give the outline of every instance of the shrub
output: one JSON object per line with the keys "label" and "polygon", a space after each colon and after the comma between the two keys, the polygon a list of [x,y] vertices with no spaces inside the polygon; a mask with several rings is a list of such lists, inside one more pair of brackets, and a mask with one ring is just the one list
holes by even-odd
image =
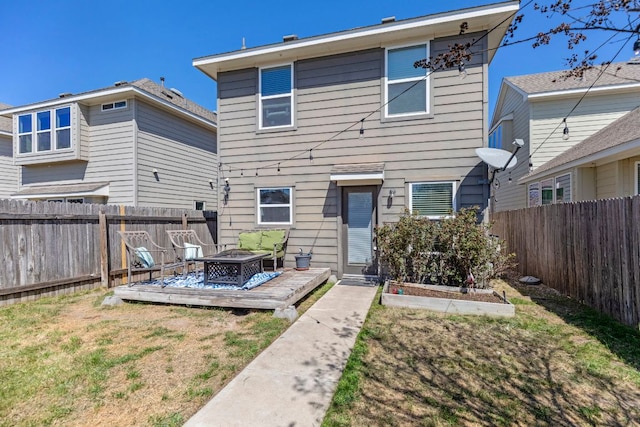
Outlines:
{"label": "shrub", "polygon": [[[491,278],[497,277],[513,265],[514,255],[503,253],[504,243],[489,234],[487,225],[477,221],[477,208],[463,209],[454,215],[436,222],[416,215],[406,210],[397,223],[384,225],[376,229],[379,254],[379,259],[390,278],[402,282],[425,283],[460,286],[474,285],[485,286]],[[475,279],[469,282],[470,274]]]}

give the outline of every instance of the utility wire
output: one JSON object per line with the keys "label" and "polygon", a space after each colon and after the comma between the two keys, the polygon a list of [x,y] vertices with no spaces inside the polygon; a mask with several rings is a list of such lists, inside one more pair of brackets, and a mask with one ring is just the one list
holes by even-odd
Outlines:
{"label": "utility wire", "polygon": [[[329,142],[346,132],[363,123],[370,117],[380,111],[393,101],[412,89],[417,85],[424,81],[438,69],[433,69],[428,72],[421,79],[416,81],[406,89],[389,100],[376,109],[368,113],[361,119],[317,144],[309,149],[302,151],[288,158],[273,162],[257,168],[237,167],[233,167],[221,164],[221,167],[226,167],[229,172],[236,170],[255,170],[257,175],[259,170],[278,168],[284,163],[307,155],[307,153],[311,154],[312,150],[316,149]],[[506,22],[512,20],[515,15],[530,5],[535,0],[529,0],[523,7],[512,13],[477,39],[472,41],[470,48],[478,43]],[[472,55],[474,52],[470,52]],[[442,67],[437,68],[441,69]]]}

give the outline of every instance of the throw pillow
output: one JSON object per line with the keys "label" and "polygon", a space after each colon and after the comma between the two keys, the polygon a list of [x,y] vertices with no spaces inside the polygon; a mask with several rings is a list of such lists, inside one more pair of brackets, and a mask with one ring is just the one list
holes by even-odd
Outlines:
{"label": "throw pillow", "polygon": [[143,247],[139,247],[135,249],[135,253],[144,267],[149,268],[154,267],[155,263],[151,254],[147,248]]}
{"label": "throw pillow", "polygon": [[192,260],[196,258],[202,258],[203,256],[203,251],[201,246],[186,242],[184,243],[185,251],[185,260]]}

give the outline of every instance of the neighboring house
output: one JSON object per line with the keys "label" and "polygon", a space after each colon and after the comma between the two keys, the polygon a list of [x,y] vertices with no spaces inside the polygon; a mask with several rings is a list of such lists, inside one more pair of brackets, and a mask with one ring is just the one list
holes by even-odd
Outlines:
{"label": "neighboring house", "polygon": [[[303,39],[287,35],[283,42],[195,59],[193,65],[217,82],[221,172],[229,181],[228,202],[219,209],[220,243],[236,242],[241,229],[290,227],[288,262],[290,266],[298,250],[313,251],[312,265],[328,266],[338,274],[376,274],[374,228],[378,224],[397,221],[406,207],[434,220],[462,207],[478,206],[484,211],[489,196],[485,168],[473,150],[486,145],[488,125],[488,68],[512,16],[518,9],[518,2],[513,1],[399,21],[384,19],[382,24]],[[414,62],[448,51],[454,43],[473,42],[471,60],[466,63],[466,75],[456,67],[431,71],[414,67]]]}
{"label": "neighboring house", "polygon": [[[577,169],[568,173],[562,172],[542,181],[531,181],[530,176],[539,177],[538,170],[553,160],[555,165],[562,163],[566,151],[636,108],[640,105],[640,63],[614,63],[606,67],[597,67],[587,72],[584,79],[564,79],[561,71],[505,78],[502,83],[495,108],[490,131],[489,146],[513,151],[512,141],[517,138],[524,140],[524,147],[517,153],[518,165],[512,169],[495,174],[499,184],[492,187],[492,210],[499,211],[516,209],[550,203],[584,200],[594,197],[592,191],[577,184],[580,179]],[[564,135],[565,119],[569,135]],[[535,173],[523,180],[531,172]]]}
{"label": "neighboring house", "polygon": [[[0,199],[10,198],[10,194],[16,190],[18,183],[18,167],[13,165],[12,132],[12,122],[10,118],[0,116]],[[0,103],[0,110],[9,108],[11,106]]]}
{"label": "neighboring house", "polygon": [[10,194],[11,198],[23,199],[199,209],[215,209],[217,202],[217,127],[215,114],[188,100],[179,91],[159,85],[148,79],[142,79],[130,83],[118,82],[111,87],[78,94],[61,94],[59,98],[0,111],[0,118],[13,119],[13,164],[20,168],[18,184]]}
{"label": "neighboring house", "polygon": [[[640,173],[640,106],[550,161],[520,180],[529,188],[530,199],[565,201],[571,200],[580,201],[639,195]],[[572,183],[570,187],[563,185],[563,180]],[[565,191],[571,191],[572,197],[568,198]]]}

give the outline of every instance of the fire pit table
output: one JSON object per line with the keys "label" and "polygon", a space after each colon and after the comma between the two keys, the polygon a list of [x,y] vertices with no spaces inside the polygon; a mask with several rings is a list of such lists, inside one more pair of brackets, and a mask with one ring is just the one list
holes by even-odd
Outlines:
{"label": "fire pit table", "polygon": [[228,284],[242,286],[255,274],[263,272],[263,267],[262,260],[270,254],[255,254],[249,251],[232,249],[218,253],[215,256],[203,258],[197,258],[193,261],[204,262],[204,285],[215,284]]}

